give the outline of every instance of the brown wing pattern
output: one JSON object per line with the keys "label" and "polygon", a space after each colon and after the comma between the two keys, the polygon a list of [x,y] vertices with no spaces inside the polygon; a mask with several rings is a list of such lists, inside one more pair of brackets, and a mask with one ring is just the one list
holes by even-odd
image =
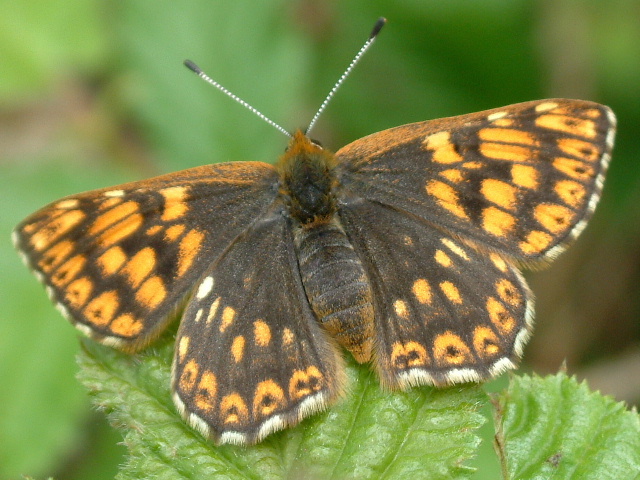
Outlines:
{"label": "brown wing pattern", "polygon": [[235,238],[266,210],[277,194],[277,175],[273,166],[255,162],[245,162],[204,166],[151,179],[71,196],[52,203],[25,219],[15,230],[14,240],[29,266],[46,286],[50,296],[65,316],[81,330],[101,342],[127,350],[135,350],[145,345],[159,334],[170,318],[173,311],[209,266]]}
{"label": "brown wing pattern", "polygon": [[503,252],[514,258],[533,261],[552,258],[581,232],[599,200],[615,134],[615,117],[609,108],[595,103],[576,100],[551,99],[518,104],[478,113],[400,126],[362,138],[337,151],[337,173],[343,189],[361,197],[403,210],[479,246]]}
{"label": "brown wing pattern", "polygon": [[205,435],[221,443],[252,444],[272,432],[297,423],[304,417],[323,409],[341,393],[345,378],[340,350],[319,325],[308,304],[300,278],[290,223],[279,206],[259,220],[249,231],[235,242],[208,271],[198,286],[184,314],[176,341],[172,383],[175,403],[187,421]]}
{"label": "brown wing pattern", "polygon": [[370,201],[354,200],[341,205],[340,214],[344,228],[362,261],[373,287],[375,307],[375,342],[374,363],[384,386],[402,388],[422,384],[446,384],[487,379],[515,366],[532,328],[533,303],[529,289],[517,270],[499,254],[484,255],[472,247],[456,240],[409,214]]}

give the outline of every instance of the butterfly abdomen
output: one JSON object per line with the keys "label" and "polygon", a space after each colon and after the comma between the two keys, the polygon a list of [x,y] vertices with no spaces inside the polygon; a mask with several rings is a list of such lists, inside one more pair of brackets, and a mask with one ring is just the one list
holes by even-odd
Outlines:
{"label": "butterfly abdomen", "polygon": [[278,166],[281,178],[280,190],[288,206],[288,214],[294,229],[295,243],[302,283],[309,303],[316,317],[326,330],[361,363],[370,360],[373,341],[373,300],[370,284],[359,258],[350,243],[336,215],[336,202],[333,191],[337,182],[333,170],[335,163],[335,156],[314,143],[298,130],[293,136],[289,145]]}
{"label": "butterfly abdomen", "polygon": [[373,299],[369,280],[358,257],[336,217],[329,222],[317,223],[299,228],[295,235],[295,241],[302,281],[309,302],[317,318],[327,331],[361,363],[370,360],[373,337]]}

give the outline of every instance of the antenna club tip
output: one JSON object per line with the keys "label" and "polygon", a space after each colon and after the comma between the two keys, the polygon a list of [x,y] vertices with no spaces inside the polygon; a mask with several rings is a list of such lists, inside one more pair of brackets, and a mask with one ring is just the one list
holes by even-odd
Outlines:
{"label": "antenna club tip", "polygon": [[371,39],[375,38],[386,23],[387,21],[388,20],[384,17],[380,17],[376,22],[372,31],[369,37]]}
{"label": "antenna club tip", "polygon": [[202,70],[192,61],[187,59],[183,63],[185,66],[195,73],[199,75],[202,74]]}

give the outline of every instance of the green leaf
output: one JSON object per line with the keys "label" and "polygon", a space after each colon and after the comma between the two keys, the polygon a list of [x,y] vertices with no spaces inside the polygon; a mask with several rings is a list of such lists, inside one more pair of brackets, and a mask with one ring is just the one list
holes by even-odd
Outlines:
{"label": "green leaf", "polygon": [[471,385],[445,389],[417,388],[407,392],[383,392],[376,377],[367,367],[350,362],[348,368],[350,388],[346,398],[322,414],[315,415],[297,427],[272,435],[255,447],[216,446],[207,441],[183,422],[172,405],[169,389],[172,342],[168,341],[133,357],[89,341],[83,341],[84,351],[79,355],[80,379],[93,393],[95,404],[106,411],[112,424],[123,431],[130,456],[120,472],[118,479],[159,478],[175,479],[208,478],[243,479],[315,478],[364,479],[466,478],[473,471],[463,463],[473,455],[480,441],[475,432],[485,421],[478,411],[486,397],[479,386]]}
{"label": "green leaf", "polygon": [[612,479],[619,480],[640,478],[640,418],[636,412],[626,410],[624,405],[598,393],[590,392],[585,383],[580,383],[562,373],[544,378],[533,376],[513,377],[507,390],[495,398],[496,412],[496,450],[501,460],[504,478],[521,480],[534,479]]}

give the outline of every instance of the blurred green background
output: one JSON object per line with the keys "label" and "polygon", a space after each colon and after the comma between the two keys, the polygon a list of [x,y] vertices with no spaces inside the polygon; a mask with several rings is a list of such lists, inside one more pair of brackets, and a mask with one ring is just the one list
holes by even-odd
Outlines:
{"label": "blurred green background", "polygon": [[[618,116],[619,134],[602,202],[578,243],[545,271],[527,274],[537,298],[537,328],[526,351],[523,369],[542,374],[555,371],[566,361],[568,371],[588,380],[592,387],[635,405],[640,398],[640,164],[638,157],[640,118],[640,1],[590,1],[454,0],[385,2],[368,0],[296,1],[133,0],[125,2],[86,0],[0,0],[0,478],[53,475],[61,479],[111,479],[126,454],[119,435],[107,426],[102,414],[91,409],[87,395],[76,381],[77,332],[52,308],[39,284],[21,264],[9,241],[11,228],[29,213],[61,196],[203,164],[234,160],[275,161],[287,142],[284,136],[197,78],[180,64],[187,57],[197,62],[208,74],[289,130],[305,125],[364,40],[379,15],[390,20],[372,51],[367,54],[324,114],[312,135],[332,150],[374,131],[416,121],[460,114],[546,97],[584,98],[610,105]],[[481,454],[472,464],[480,468],[476,479],[496,479],[500,473],[491,449],[492,427],[486,426]]]}

